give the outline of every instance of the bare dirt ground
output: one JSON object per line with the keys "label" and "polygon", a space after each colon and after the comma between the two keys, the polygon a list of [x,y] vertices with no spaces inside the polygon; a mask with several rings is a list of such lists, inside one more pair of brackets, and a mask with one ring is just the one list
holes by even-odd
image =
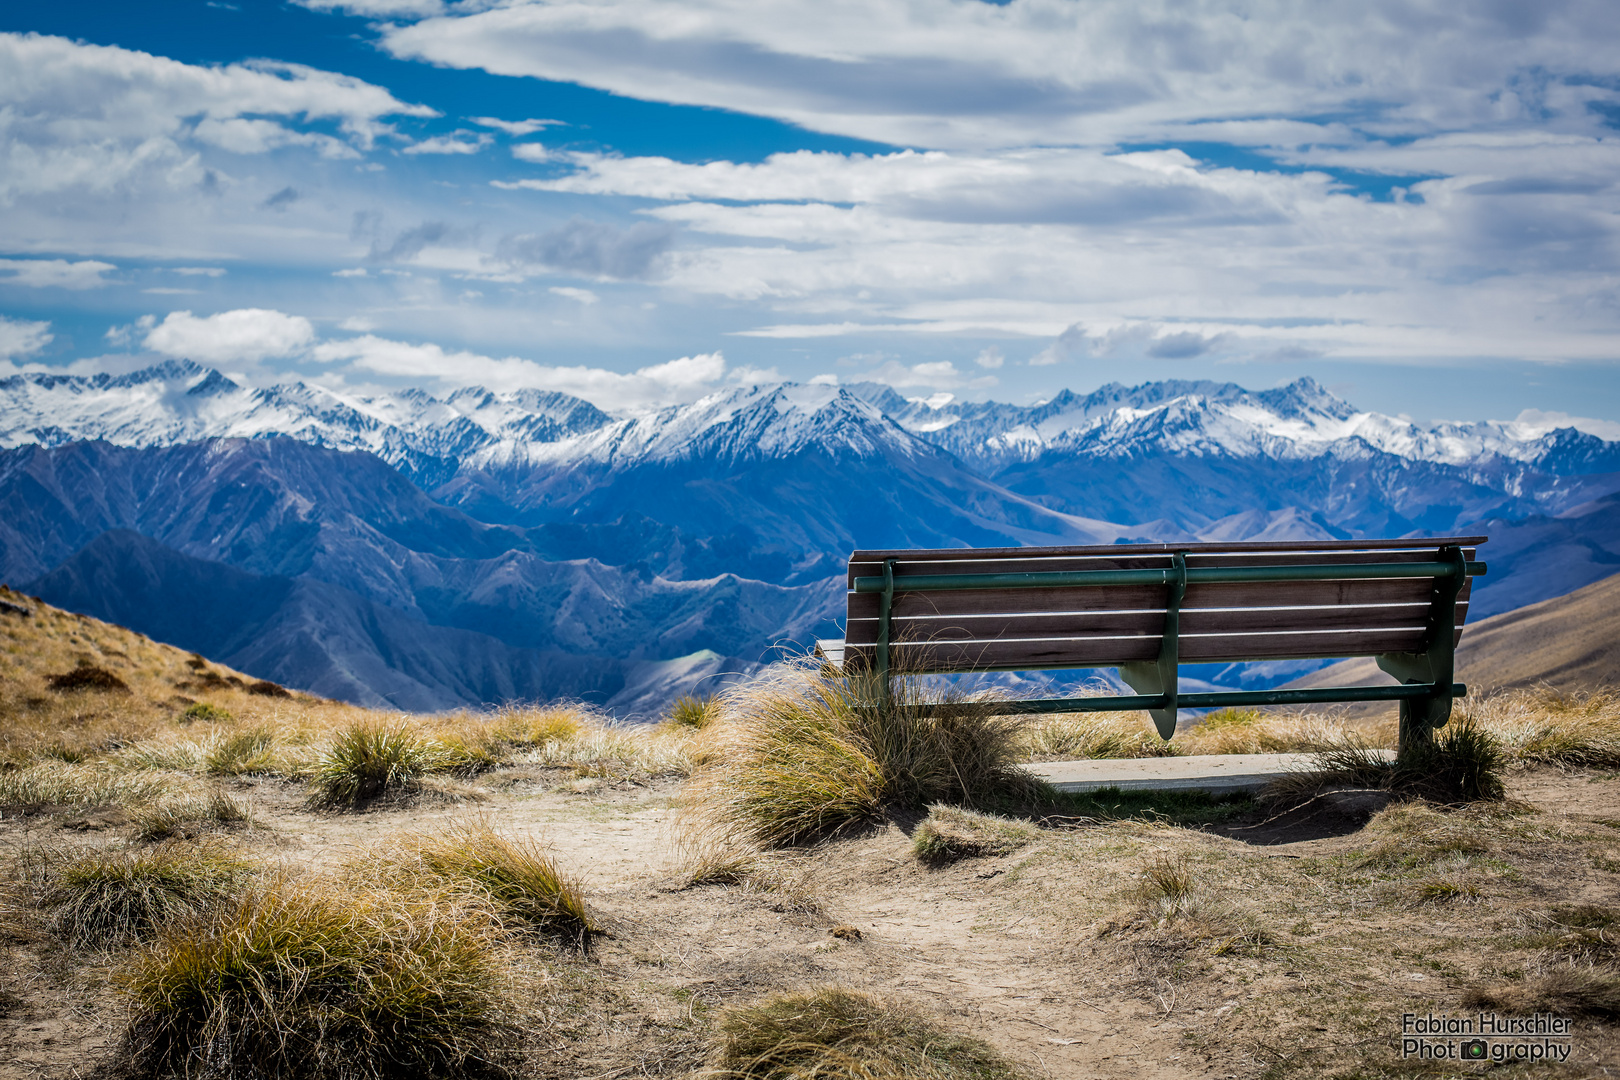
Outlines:
{"label": "bare dirt ground", "polygon": [[[1481,1067],[1401,1061],[1399,1031],[1402,1012],[1465,1014],[1464,994],[1493,980],[1524,978],[1550,965],[1615,960],[1614,930],[1572,930],[1560,913],[1575,905],[1620,911],[1620,775],[1544,769],[1509,774],[1510,813],[1388,808],[1363,825],[1354,804],[1311,819],[1256,828],[1182,829],[1140,820],[1044,829],[1035,842],[1011,854],[930,868],[919,863],[901,823],[782,858],[773,886],[684,886],[676,825],[680,783],[576,780],[564,771],[517,767],[478,778],[479,802],[427,800],[357,813],[317,815],[301,809],[302,787],[277,781],[238,781],[234,790],[253,801],[262,827],[237,835],[273,859],[331,866],[398,830],[420,830],[480,816],[504,832],[547,840],[611,929],[584,955],[561,950],[538,955],[534,977],[563,1009],[528,1061],[534,1076],[582,1078],[682,1075],[702,1067],[716,1011],[771,991],[833,982],[910,999],[993,1044],[1039,1077],[1098,1078],[1477,1075]],[[115,954],[90,965],[49,938],[20,934],[5,942],[0,988],[0,1080],[93,1074],[122,1029]],[[9,860],[36,843],[123,841],[118,812],[9,814],[0,821],[0,845]],[[1565,1065],[1496,1068],[1492,1075],[1620,1076],[1620,1033],[1611,1019],[1579,1017]],[[1176,910],[1141,900],[1143,867],[1169,858],[1185,869],[1195,889]]]}

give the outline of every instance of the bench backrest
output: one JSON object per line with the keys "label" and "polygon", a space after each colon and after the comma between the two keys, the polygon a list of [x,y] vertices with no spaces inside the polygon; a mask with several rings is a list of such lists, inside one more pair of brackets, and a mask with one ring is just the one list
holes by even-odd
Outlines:
{"label": "bench backrest", "polygon": [[[891,654],[895,668],[914,671],[1022,670],[1098,667],[1155,660],[1160,654],[1169,589],[1163,584],[1126,584],[1080,587],[980,588],[906,592],[907,577],[1125,570],[1170,570],[1180,552],[1190,575],[1180,608],[1179,659],[1181,663],[1362,656],[1422,651],[1436,584],[1434,577],[1371,577],[1349,580],[1198,582],[1196,571],[1256,567],[1434,563],[1450,545],[1472,562],[1483,536],[1407,540],[1127,545],[1080,547],[855,551],[848,565],[849,594],[843,660],[846,669],[870,669],[876,660],[881,595],[855,591],[855,579],[883,575],[886,560],[892,560]],[[1456,602],[1456,637],[1466,618],[1472,582],[1465,580]]]}

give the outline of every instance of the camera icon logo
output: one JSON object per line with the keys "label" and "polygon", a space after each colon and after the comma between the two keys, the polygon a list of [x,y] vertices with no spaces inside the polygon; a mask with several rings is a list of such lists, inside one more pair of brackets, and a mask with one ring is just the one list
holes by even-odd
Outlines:
{"label": "camera icon logo", "polygon": [[1482,1039],[1470,1039],[1462,1042],[1459,1047],[1461,1059],[1467,1061],[1482,1061],[1487,1059],[1489,1055],[1487,1042]]}

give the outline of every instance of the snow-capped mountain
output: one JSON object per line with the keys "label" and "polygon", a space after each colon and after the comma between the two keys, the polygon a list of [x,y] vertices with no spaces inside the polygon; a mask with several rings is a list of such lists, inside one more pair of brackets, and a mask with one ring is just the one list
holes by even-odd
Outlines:
{"label": "snow-capped mountain", "polygon": [[[842,560],[850,548],[1349,537],[1487,531],[1492,575],[1473,593],[1476,617],[1559,594],[1620,569],[1620,446],[1571,429],[1548,431],[1495,421],[1427,426],[1358,409],[1308,379],[1261,393],[1215,382],[1165,382],[1063,394],[1037,406],[905,399],[883,385],[735,387],[647,415],[614,416],[567,394],[468,387],[438,396],[415,390],[365,396],[297,382],[254,389],[186,361],[119,376],[16,375],[0,381],[0,573],[106,617],[151,618],[152,628],[236,650],[227,605],[195,626],[152,608],[150,597],[209,580],[289,598],[261,616],[265,635],[299,644],[309,685],[344,686],[351,699],[448,703],[507,687],[525,694],[596,694],[652,709],[654,696],[757,662],[773,642],[828,632],[840,604]],[[477,675],[456,665],[472,664],[480,649],[501,662]],[[283,665],[270,676],[299,684]]]}

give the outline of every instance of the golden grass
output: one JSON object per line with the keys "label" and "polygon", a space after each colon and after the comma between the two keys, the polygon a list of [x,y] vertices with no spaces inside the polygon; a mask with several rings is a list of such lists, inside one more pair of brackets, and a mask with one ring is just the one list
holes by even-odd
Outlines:
{"label": "golden grass", "polygon": [[140,802],[127,807],[126,811],[134,827],[136,839],[150,841],[199,835],[223,825],[250,825],[253,821],[252,810],[246,802],[218,789],[206,793],[164,796],[152,802]]}
{"label": "golden grass", "polygon": [[776,995],[756,1004],[729,1010],[719,1021],[720,1039],[716,1067],[707,1074],[719,1080],[953,1080],[1017,1080],[1027,1074],[982,1041],[947,1031],[941,1024],[905,1003],[848,988],[831,986],[802,992]]}
{"label": "golden grass", "polygon": [[1005,855],[1029,844],[1039,836],[1039,829],[1030,822],[977,812],[947,805],[936,805],[929,808],[929,814],[913,833],[913,852],[924,863],[943,864],[970,858]]}
{"label": "golden grass", "polygon": [[552,855],[533,838],[514,839],[498,834],[483,823],[456,826],[439,833],[401,835],[350,865],[350,875],[387,882],[401,888],[433,887],[466,890],[485,901],[506,921],[561,937],[583,946],[601,928],[587,907],[581,887],[559,870]]}
{"label": "golden grass", "polygon": [[340,729],[318,757],[310,783],[310,805],[330,807],[353,807],[385,794],[412,790],[425,773],[451,766],[441,746],[423,737],[415,726],[402,718],[361,721]]}
{"label": "golden grass", "polygon": [[917,810],[933,802],[980,807],[1039,800],[1048,789],[1017,766],[1019,720],[996,716],[984,703],[917,678],[894,677],[892,707],[871,707],[872,689],[861,680],[824,680],[814,661],[775,664],[764,676],[722,694],[721,718],[701,733],[700,764],[689,787],[688,835],[721,847],[778,847],[828,837],[880,819],[894,808]]}
{"label": "golden grass", "polygon": [[661,724],[676,728],[704,729],[720,717],[720,701],[712,695],[697,696],[686,695],[673,702],[666,711]]}
{"label": "golden grass", "polygon": [[267,880],[228,906],[165,934],[133,958],[120,983],[132,1009],[127,1036],[137,1074],[247,1078],[295,1076],[356,1080],[377,1077],[482,1075],[496,1071],[496,1057],[513,1035],[511,992],[499,926],[488,909],[454,894],[403,893],[333,880],[282,876]]}
{"label": "golden grass", "polygon": [[25,853],[21,869],[31,896],[55,933],[76,945],[107,946],[141,940],[177,921],[197,915],[230,899],[244,888],[259,864],[231,845],[217,840],[196,843],[170,842],[147,848],[99,849],[80,847],[46,847]]}

